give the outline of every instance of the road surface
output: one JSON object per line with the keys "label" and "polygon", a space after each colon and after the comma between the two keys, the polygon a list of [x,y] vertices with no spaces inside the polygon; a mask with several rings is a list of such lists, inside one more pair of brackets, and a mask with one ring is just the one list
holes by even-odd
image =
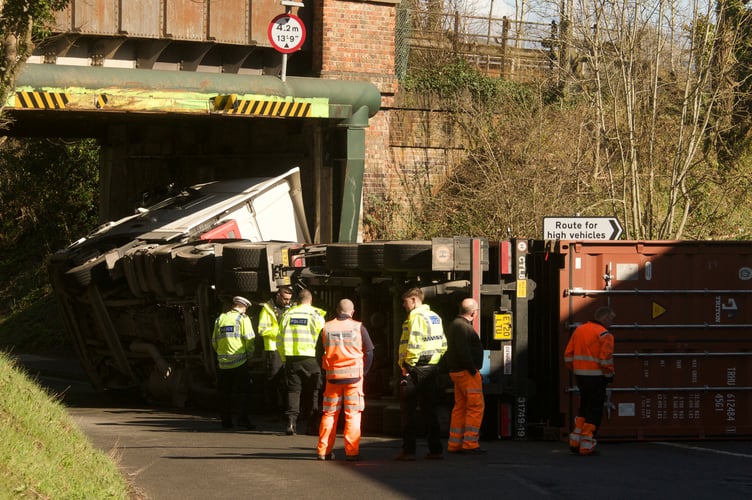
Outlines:
{"label": "road surface", "polygon": [[[265,415],[255,415],[256,431],[221,431],[216,416],[198,411],[187,412],[124,404],[96,393],[86,383],[67,376],[64,370],[49,370],[49,362],[42,358],[25,360],[33,373],[40,373],[42,383],[62,396],[73,419],[96,446],[115,457],[124,473],[144,498],[155,500],[196,498],[313,499],[349,498],[354,499],[579,499],[725,499],[752,499],[752,441],[601,443],[599,456],[583,457],[572,455],[564,443],[545,441],[485,441],[481,444],[489,450],[486,456],[449,455],[442,461],[422,459],[426,444],[420,441],[417,462],[396,462],[391,459],[399,452],[400,440],[389,436],[364,436],[361,446],[362,462],[345,462],[341,434],[337,440],[335,462],[316,461],[316,437],[307,435],[285,436],[283,423]],[[39,363],[48,363],[48,368],[39,368]]]}

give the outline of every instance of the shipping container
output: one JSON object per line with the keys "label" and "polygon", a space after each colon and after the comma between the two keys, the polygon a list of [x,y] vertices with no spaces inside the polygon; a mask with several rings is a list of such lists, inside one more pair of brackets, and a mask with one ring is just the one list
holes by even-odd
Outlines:
{"label": "shipping container", "polygon": [[[752,242],[634,241],[559,241],[553,249],[551,243],[539,242],[539,250],[532,259],[538,261],[538,290],[550,286],[555,278],[543,263],[545,258],[557,264],[558,288],[546,290],[532,310],[546,317],[543,307],[548,300],[558,311],[558,390],[562,437],[567,434],[578,408],[578,391],[575,383],[561,361],[562,352],[574,328],[591,318],[596,307],[608,305],[618,314],[610,330],[615,338],[615,381],[608,389],[603,423],[598,435],[600,440],[627,440],[747,438],[752,436]],[[544,332],[539,332],[537,350],[553,353],[553,341],[549,346]],[[550,379],[536,375],[538,382],[551,383]],[[546,398],[550,415],[553,396]]]}

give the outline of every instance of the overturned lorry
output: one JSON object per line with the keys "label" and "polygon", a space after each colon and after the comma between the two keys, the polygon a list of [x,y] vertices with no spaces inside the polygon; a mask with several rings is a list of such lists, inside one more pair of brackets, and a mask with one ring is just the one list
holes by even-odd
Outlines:
{"label": "overturned lorry", "polygon": [[[484,438],[559,439],[566,435],[577,410],[577,387],[562,364],[562,351],[573,328],[590,318],[597,307],[610,304],[618,314],[612,329],[616,339],[616,380],[609,389],[600,440],[748,438],[752,433],[752,243],[718,242],[488,240],[467,237],[437,238],[425,241],[312,244],[305,219],[297,168],[278,176],[207,183],[186,189],[119,221],[109,223],[52,256],[48,269],[67,333],[92,384],[102,390],[139,387],[149,398],[176,405],[199,404],[212,396],[217,371],[210,341],[213,321],[234,294],[242,294],[260,306],[282,284],[311,289],[316,305],[332,313],[339,298],[350,297],[376,345],[376,361],[365,382],[369,400],[394,398],[396,374],[395,358],[404,314],[399,295],[413,285],[423,289],[430,306],[450,322],[462,297],[475,296],[482,308],[476,324],[486,350],[483,373],[487,405],[483,428]],[[451,398],[451,383],[445,377],[447,400]]]}

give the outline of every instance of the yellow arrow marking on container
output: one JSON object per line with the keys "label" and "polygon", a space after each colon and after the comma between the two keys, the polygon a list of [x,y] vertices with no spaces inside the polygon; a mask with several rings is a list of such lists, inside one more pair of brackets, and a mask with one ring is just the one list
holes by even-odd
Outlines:
{"label": "yellow arrow marking on container", "polygon": [[666,309],[654,301],[652,304],[652,319],[655,319],[662,315],[666,312]]}

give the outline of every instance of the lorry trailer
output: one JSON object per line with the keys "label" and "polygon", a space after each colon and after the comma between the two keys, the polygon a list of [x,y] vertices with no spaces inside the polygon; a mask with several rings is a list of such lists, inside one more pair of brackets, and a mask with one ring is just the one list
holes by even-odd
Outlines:
{"label": "lorry trailer", "polygon": [[[298,168],[273,177],[213,182],[187,188],[122,219],[107,223],[49,258],[49,274],[66,332],[92,385],[103,392],[136,388],[151,401],[180,406],[212,404],[217,370],[210,343],[213,321],[235,294],[243,295],[255,303],[250,315],[255,321],[259,307],[282,285],[311,289],[315,304],[332,315],[339,298],[350,297],[376,345],[376,360],[364,383],[369,400],[393,400],[397,389],[397,350],[404,313],[400,296],[409,287],[421,287],[429,305],[449,323],[463,298],[475,297],[482,309],[476,325],[484,346],[484,391],[487,403],[482,436],[493,439],[565,439],[577,410],[577,387],[562,361],[563,348],[575,327],[591,318],[596,308],[607,304],[618,313],[614,323],[616,379],[609,389],[599,440],[652,440],[750,438],[752,429],[752,243],[736,241],[581,241],[517,239],[494,241],[472,237],[445,237],[428,240],[313,244],[305,221]],[[443,376],[446,401],[451,405],[451,380]]]}

